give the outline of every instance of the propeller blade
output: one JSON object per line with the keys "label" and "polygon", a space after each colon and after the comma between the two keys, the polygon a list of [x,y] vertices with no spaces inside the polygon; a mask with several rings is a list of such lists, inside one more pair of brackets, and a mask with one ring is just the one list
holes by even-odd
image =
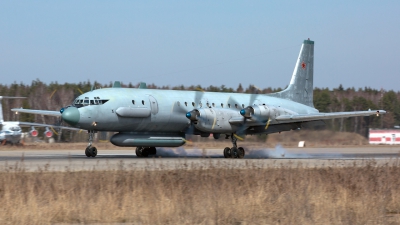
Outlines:
{"label": "propeller blade", "polygon": [[186,114],[187,110],[188,109],[185,109],[182,105],[182,103],[181,103],[177,101],[177,102],[174,103],[172,110],[172,112],[180,114]]}
{"label": "propeller blade", "polygon": [[194,101],[196,105],[196,106],[200,104],[198,103],[200,103],[203,96],[205,92],[202,88],[201,90],[201,87],[197,87],[195,91],[195,97]]}

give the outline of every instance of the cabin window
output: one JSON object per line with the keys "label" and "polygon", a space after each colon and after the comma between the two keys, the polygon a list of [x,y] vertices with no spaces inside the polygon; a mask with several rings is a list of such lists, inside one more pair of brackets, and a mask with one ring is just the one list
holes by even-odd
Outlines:
{"label": "cabin window", "polygon": [[215,105],[216,104],[212,103],[212,106],[215,107]]}
{"label": "cabin window", "polygon": [[187,106],[187,102],[183,103],[186,105],[184,106]]}
{"label": "cabin window", "polygon": [[239,105],[235,104],[235,108],[238,108],[238,106]]}
{"label": "cabin window", "polygon": [[230,108],[230,104],[228,104],[229,109]]}
{"label": "cabin window", "polygon": [[221,107],[223,108],[223,103],[221,103]]}
{"label": "cabin window", "polygon": [[142,100],[142,105],[144,105],[144,100]]}
{"label": "cabin window", "polygon": [[210,107],[209,103],[206,103],[207,107],[210,108]]}
{"label": "cabin window", "polygon": [[193,108],[195,105],[195,103],[193,101],[192,104]]}
{"label": "cabin window", "polygon": [[132,104],[135,105],[135,100],[132,100]]}
{"label": "cabin window", "polygon": [[242,108],[244,108],[244,104],[242,104]]}

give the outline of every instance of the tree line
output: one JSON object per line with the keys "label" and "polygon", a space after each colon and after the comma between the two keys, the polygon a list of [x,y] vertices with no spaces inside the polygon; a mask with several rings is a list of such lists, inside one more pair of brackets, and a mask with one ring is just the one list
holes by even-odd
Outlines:
{"label": "tree line", "polygon": [[[388,129],[400,124],[400,92],[396,92],[392,90],[378,90],[367,87],[358,89],[352,88],[345,88],[341,85],[337,88],[330,89],[326,88],[314,88],[314,106],[321,112],[355,111],[364,110],[385,109],[388,113],[383,116],[360,117],[326,120],[326,126],[322,129],[327,129],[338,131],[355,132],[366,136],[368,128],[383,128]],[[102,88],[111,87],[113,83],[103,84],[88,81],[76,83],[67,83],[61,84],[54,82],[47,84],[37,79],[31,82],[31,84],[15,83],[8,85],[4,85],[0,84],[0,96],[23,96],[27,97],[26,99],[16,100],[3,99],[3,113],[5,121],[10,121],[17,120],[29,122],[34,122],[50,124],[55,124],[59,123],[58,118],[37,115],[25,114],[17,115],[9,110],[12,108],[17,108],[21,107],[30,109],[57,110],[65,106],[70,105],[75,98],[85,92],[89,91],[93,88]],[[167,86],[158,86],[154,84],[148,84],[146,88],[153,89],[194,90],[200,90],[208,92],[226,92],[249,93],[266,94],[281,91],[281,88],[260,88],[254,85],[250,85],[244,88],[240,83],[237,88],[233,88],[224,86],[213,86],[203,87],[199,85],[186,86],[182,85],[173,87]],[[129,84],[122,84],[122,87],[135,88],[140,84],[127,83]]]}

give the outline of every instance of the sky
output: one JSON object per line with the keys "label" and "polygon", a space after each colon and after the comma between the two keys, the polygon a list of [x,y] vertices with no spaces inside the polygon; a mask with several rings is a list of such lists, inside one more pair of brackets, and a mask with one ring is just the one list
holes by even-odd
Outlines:
{"label": "sky", "polygon": [[280,1],[217,1],[213,0],[197,1],[49,1],[17,1],[1,0],[0,5],[0,83],[9,85],[15,82],[28,84],[37,79],[44,82],[73,83],[92,81],[107,84],[115,80],[135,84],[140,82],[153,83],[158,86],[199,85],[206,87],[211,85],[237,88],[240,82],[245,88],[252,84],[260,88],[283,88],[289,83],[303,40],[309,38],[315,42],[314,59],[314,87],[325,88],[349,87],[382,89],[400,91],[400,1]]}

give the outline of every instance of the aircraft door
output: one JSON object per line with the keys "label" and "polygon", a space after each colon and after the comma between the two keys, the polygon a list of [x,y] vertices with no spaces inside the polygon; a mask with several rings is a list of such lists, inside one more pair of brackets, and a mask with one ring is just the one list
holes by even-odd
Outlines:
{"label": "aircraft door", "polygon": [[154,115],[158,113],[158,105],[157,101],[153,96],[149,95],[150,106],[151,108],[151,113]]}

